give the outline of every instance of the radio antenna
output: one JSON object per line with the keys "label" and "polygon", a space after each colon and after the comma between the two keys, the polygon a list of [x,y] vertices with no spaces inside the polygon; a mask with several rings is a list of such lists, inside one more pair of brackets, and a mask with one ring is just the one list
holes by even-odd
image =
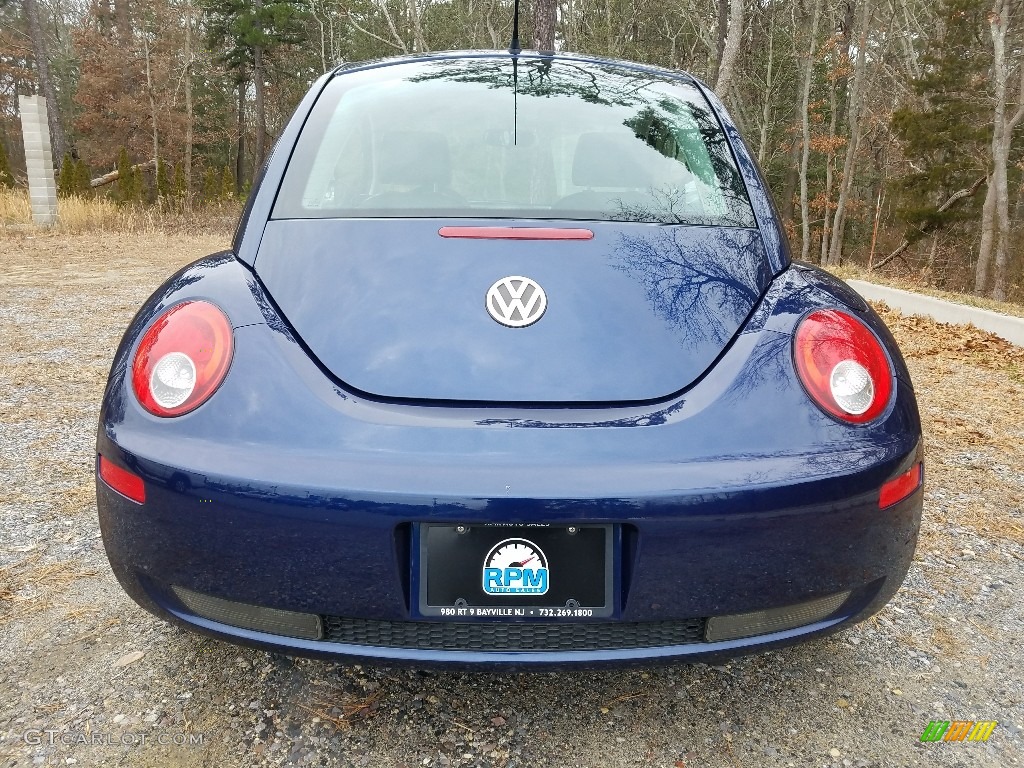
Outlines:
{"label": "radio antenna", "polygon": [[511,45],[508,52],[514,55],[521,53],[522,49],[520,42],[519,31],[519,11],[520,5],[519,0],[514,0],[514,13]]}
{"label": "radio antenna", "polygon": [[514,55],[513,60],[514,97],[514,146],[517,146],[518,142],[518,59],[518,55]]}

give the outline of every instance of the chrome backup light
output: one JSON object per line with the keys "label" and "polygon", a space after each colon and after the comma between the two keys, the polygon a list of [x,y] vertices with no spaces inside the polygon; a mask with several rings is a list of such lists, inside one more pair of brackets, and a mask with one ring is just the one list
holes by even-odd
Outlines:
{"label": "chrome backup light", "polygon": [[850,596],[850,590],[818,599],[785,607],[747,613],[712,617],[707,623],[706,638],[707,642],[717,642],[788,630],[820,621],[835,613]]}
{"label": "chrome backup light", "polygon": [[867,411],[874,399],[874,386],[869,371],[861,364],[853,360],[843,360],[833,368],[830,378],[830,387],[832,395],[839,406],[848,413],[854,415],[860,415]]}
{"label": "chrome backup light", "polygon": [[203,618],[236,627],[277,635],[317,641],[323,637],[322,619],[319,615],[270,608],[231,601],[195,592],[178,586],[173,586],[173,592],[189,611]]}
{"label": "chrome backup light", "polygon": [[195,388],[196,376],[195,364],[189,356],[181,352],[172,352],[162,357],[155,365],[150,381],[150,387],[153,398],[161,406],[166,409],[174,409],[186,401]]}

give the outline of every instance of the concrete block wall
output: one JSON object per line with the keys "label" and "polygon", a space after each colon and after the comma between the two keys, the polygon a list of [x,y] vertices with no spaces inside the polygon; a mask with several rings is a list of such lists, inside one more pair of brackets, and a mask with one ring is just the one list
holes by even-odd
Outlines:
{"label": "concrete block wall", "polygon": [[19,106],[21,117],[32,213],[34,222],[38,225],[49,226],[55,223],[57,215],[57,201],[56,186],[49,132],[47,109],[44,97],[19,95]]}

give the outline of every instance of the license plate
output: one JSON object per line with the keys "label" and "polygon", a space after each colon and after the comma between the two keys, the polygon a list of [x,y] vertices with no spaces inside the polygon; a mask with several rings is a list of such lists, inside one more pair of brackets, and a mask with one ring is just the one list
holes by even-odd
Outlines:
{"label": "license plate", "polygon": [[580,619],[612,616],[613,562],[612,551],[613,525],[550,526],[544,525],[474,525],[420,524],[418,528],[418,566],[413,569],[418,581],[419,615],[460,620],[485,618],[518,619]]}

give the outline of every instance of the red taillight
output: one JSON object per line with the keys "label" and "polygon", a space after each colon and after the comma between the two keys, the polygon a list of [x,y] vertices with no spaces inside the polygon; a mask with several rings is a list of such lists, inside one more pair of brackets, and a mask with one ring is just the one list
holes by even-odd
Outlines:
{"label": "red taillight", "polygon": [[144,335],[135,355],[132,368],[132,381],[135,394],[142,406],[157,416],[168,417],[181,415],[195,409],[209,398],[224,379],[231,361],[233,350],[233,336],[229,319],[218,307],[206,301],[191,301],[176,305],[162,314]]}
{"label": "red taillight", "polygon": [[135,502],[141,504],[145,503],[145,490],[142,478],[116,465],[101,455],[99,459],[99,473],[102,480],[115,491]]}
{"label": "red taillight", "polygon": [[879,502],[879,509],[885,509],[905,499],[914,493],[921,486],[922,476],[922,463],[918,461],[910,470],[887,482],[881,487]]}
{"label": "red taillight", "polygon": [[870,422],[882,414],[889,402],[893,388],[893,374],[885,351],[873,332],[861,321],[846,312],[835,310],[816,310],[803,319],[796,332],[794,353],[796,365],[800,378],[814,402],[828,413],[846,422],[857,424]]}

